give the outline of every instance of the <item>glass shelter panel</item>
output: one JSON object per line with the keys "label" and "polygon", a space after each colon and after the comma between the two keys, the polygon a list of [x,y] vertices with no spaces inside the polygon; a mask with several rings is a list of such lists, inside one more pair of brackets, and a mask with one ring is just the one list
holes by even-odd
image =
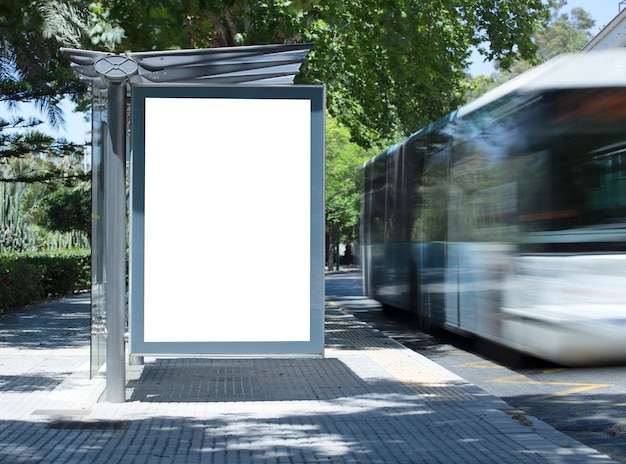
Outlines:
{"label": "glass shelter panel", "polygon": [[103,188],[104,182],[103,155],[107,147],[106,110],[106,94],[98,88],[94,88],[92,104],[92,241],[91,309],[91,356],[90,371],[92,378],[106,362],[106,310],[104,286],[105,282],[104,267],[104,209],[105,193]]}

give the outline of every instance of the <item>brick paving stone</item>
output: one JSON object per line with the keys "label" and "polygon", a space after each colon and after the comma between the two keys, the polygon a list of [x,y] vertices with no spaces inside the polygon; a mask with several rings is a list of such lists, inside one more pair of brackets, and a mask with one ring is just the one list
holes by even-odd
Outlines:
{"label": "brick paving stone", "polygon": [[83,295],[0,317],[0,463],[6,463],[194,463],[459,463],[587,463],[610,464],[611,460],[532,418],[532,427],[522,425],[507,414],[508,405],[385,336],[333,305],[326,306],[327,350],[324,358],[228,359],[146,359],[145,366],[127,366],[127,403],[113,404],[102,400],[104,377],[89,378],[89,299]]}

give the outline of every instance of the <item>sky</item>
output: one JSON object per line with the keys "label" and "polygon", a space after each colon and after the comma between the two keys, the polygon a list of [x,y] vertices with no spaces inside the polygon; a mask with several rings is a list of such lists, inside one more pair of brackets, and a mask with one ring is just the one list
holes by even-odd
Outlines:
{"label": "sky", "polygon": [[[620,0],[568,0],[566,5],[564,11],[569,11],[574,8],[578,7],[582,8],[589,13],[596,23],[592,31],[594,35],[596,34],[614,18],[620,11]],[[60,130],[54,130],[47,126],[40,129],[54,136],[62,136],[75,143],[83,143],[90,139],[90,124],[82,113],[74,113],[72,110],[72,104],[68,101],[64,101],[65,115],[66,123],[64,128]],[[493,70],[493,66],[488,63],[483,63],[481,55],[476,55],[476,60],[470,69],[471,74],[475,76],[482,74],[490,75]],[[626,0],[624,0],[624,4],[621,8],[626,8]]]}

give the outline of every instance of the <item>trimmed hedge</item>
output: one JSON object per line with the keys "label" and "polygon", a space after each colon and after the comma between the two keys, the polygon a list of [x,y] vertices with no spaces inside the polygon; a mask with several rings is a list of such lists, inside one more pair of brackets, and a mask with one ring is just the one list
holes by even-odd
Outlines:
{"label": "trimmed hedge", "polygon": [[34,304],[49,298],[58,297],[72,294],[76,291],[90,288],[91,256],[89,249],[71,249],[69,250],[55,250],[40,252],[10,253],[0,253],[0,308],[16,308]]}

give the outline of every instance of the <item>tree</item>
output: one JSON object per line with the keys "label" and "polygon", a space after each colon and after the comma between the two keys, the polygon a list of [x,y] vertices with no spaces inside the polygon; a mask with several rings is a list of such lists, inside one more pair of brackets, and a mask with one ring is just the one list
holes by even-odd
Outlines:
{"label": "tree", "polygon": [[[44,190],[33,185],[20,182],[0,182],[0,252],[7,251],[25,251],[37,249],[37,235],[31,224],[35,210],[35,205],[45,194]],[[3,171],[9,170],[17,176],[29,175],[34,170],[41,169],[41,160],[12,158],[1,165]]]}
{"label": "tree", "polygon": [[365,150],[350,140],[350,132],[334,118],[328,116],[326,127],[326,159],[327,163],[326,176],[326,189],[325,214],[328,242],[327,258],[329,269],[335,264],[336,252],[339,243],[353,244],[355,240],[355,231],[360,213],[361,177],[359,168],[365,161],[373,156],[374,152]]}
{"label": "tree", "polygon": [[76,230],[83,232],[89,237],[91,233],[91,190],[83,184],[73,188],[67,187],[62,187],[56,190],[41,201],[40,207],[41,218],[38,223],[48,230],[62,232],[68,232]]}
{"label": "tree", "polygon": [[81,15],[85,13],[85,2],[75,1],[35,1],[5,0],[0,15],[0,100],[15,109],[18,102],[32,101],[46,114],[52,126],[57,126],[63,123],[62,112],[58,105],[66,94],[78,99],[87,90],[58,49],[62,46],[79,46],[84,38],[84,26]]}
{"label": "tree", "polygon": [[[539,0],[469,0],[461,3],[443,0],[273,0],[262,2],[243,0],[106,0],[91,2],[84,0],[33,0],[25,5],[17,0],[9,0],[0,15],[0,56],[11,71],[0,76],[0,99],[15,101],[34,99],[49,110],[49,117],[55,118],[54,109],[62,94],[80,95],[82,88],[73,72],[58,51],[60,45],[86,44],[89,38],[95,47],[120,52],[125,51],[299,42],[316,42],[298,79],[298,83],[322,83],[327,86],[328,109],[355,142],[367,147],[405,136],[452,110],[460,103],[466,84],[465,74],[471,47],[490,41],[489,49],[481,48],[481,52],[507,66],[517,57],[531,59],[537,47],[531,39],[532,33],[547,14],[547,7]],[[331,199],[330,220],[350,228],[355,219],[348,211],[355,211],[354,190],[338,188],[339,193]],[[329,171],[335,168],[330,163],[340,162],[330,158]]]}
{"label": "tree", "polygon": [[37,248],[37,235],[32,225],[41,214],[35,214],[39,201],[60,186],[86,182],[89,178],[89,174],[72,168],[69,164],[61,161],[83,156],[82,147],[69,143],[63,139],[57,139],[27,128],[40,122],[15,118],[13,125],[5,121],[0,122],[0,251],[23,251]]}
{"label": "tree", "polygon": [[299,82],[327,84],[329,112],[350,130],[353,139],[365,147],[378,141],[407,135],[458,106],[464,93],[465,74],[471,47],[490,41],[490,49],[481,48],[481,52],[507,67],[516,57],[533,58],[536,48],[530,37],[549,12],[541,0],[473,0],[462,2],[438,0],[275,0],[264,2],[251,2],[247,0],[159,0],[102,0],[99,4],[113,25],[125,32],[117,50],[139,50],[293,42],[315,42],[317,47],[310,53]]}
{"label": "tree", "polygon": [[[23,2],[18,0],[5,0],[0,15],[0,103],[17,113],[21,102],[32,102],[44,113],[52,126],[63,125],[63,115],[59,104],[66,95],[78,102],[83,102],[88,87],[81,83],[78,76],[69,66],[69,62],[60,52],[60,46],[80,46],[87,37],[86,32],[88,13],[86,0],[60,1],[56,0]],[[26,119],[20,116],[10,117],[0,117],[0,163],[14,157],[22,157],[35,154],[46,157],[53,156],[62,157],[81,152],[83,148],[61,138],[56,139],[35,130],[43,122],[35,118]],[[8,177],[6,171],[1,181],[31,181],[42,180],[41,175],[28,179]],[[55,175],[47,175],[46,179]]]}
{"label": "tree", "polygon": [[339,241],[352,242],[359,212],[360,180],[357,167],[371,155],[350,141],[367,148],[406,136],[455,108],[460,102],[466,86],[465,74],[471,47],[490,40],[491,48],[481,50],[491,58],[498,58],[504,66],[518,56],[531,59],[537,46],[531,41],[531,34],[548,13],[541,0],[473,0],[459,4],[443,0],[274,0],[262,2],[243,0],[100,0],[97,7],[100,15],[107,18],[111,28],[123,32],[118,35],[117,51],[207,47],[294,42],[314,42],[317,46],[310,52],[297,83],[323,83],[327,86],[328,108],[331,115],[327,129],[327,179],[326,217],[331,251]]}
{"label": "tree", "polygon": [[[63,138],[58,139],[28,128],[39,124],[40,121],[25,120],[21,118],[16,118],[11,122],[0,119],[0,164],[11,158],[23,158],[35,154],[42,158],[53,158],[74,157],[83,154],[83,147],[79,145],[69,142]],[[17,181],[30,182],[57,177],[53,170],[47,173],[42,173],[26,178],[22,176],[15,176],[5,171],[0,177],[0,181]]]}
{"label": "tree", "polygon": [[[34,103],[54,128],[63,125],[63,115],[59,103],[68,95],[76,102],[84,103],[87,90],[60,51],[61,46],[80,47],[87,39],[87,26],[89,18],[88,2],[76,0],[60,1],[55,0],[35,1],[4,0],[0,12],[0,103],[15,114],[19,113],[20,103]],[[19,116],[0,116],[0,190],[2,202],[0,212],[0,250],[22,251],[37,248],[40,235],[33,224],[41,213],[39,208],[41,200],[60,186],[86,181],[88,174],[69,169],[63,161],[83,154],[83,147],[44,134],[36,129],[43,122],[35,118],[26,119]]]}
{"label": "tree", "polygon": [[579,51],[592,37],[591,31],[595,24],[595,22],[585,10],[581,8],[573,8],[570,14],[561,12],[567,3],[567,0],[555,0],[551,5],[551,20],[533,35],[538,47],[537,54],[537,61],[543,63],[556,56],[563,53],[574,53]]}
{"label": "tree", "polygon": [[546,13],[544,5],[539,1],[479,1],[460,2],[408,0],[402,1],[379,0],[375,5],[361,0],[352,0],[344,2],[332,2],[327,9],[328,33],[318,34],[315,38],[328,53],[320,57],[316,70],[319,82],[328,82],[330,111],[349,127],[356,141],[363,145],[382,139],[408,135],[457,107],[464,92],[465,80],[464,70],[467,66],[471,48],[487,40],[492,44],[489,50],[480,49],[491,58],[499,58],[505,67],[516,56],[531,57],[536,47],[529,38]]}
{"label": "tree", "polygon": [[487,91],[529,70],[536,64],[543,63],[562,53],[576,53],[592,38],[592,32],[595,22],[583,8],[573,8],[569,14],[561,11],[567,4],[567,0],[554,0],[549,3],[550,9],[550,17],[533,35],[533,40],[538,48],[533,60],[516,60],[508,69],[504,69],[496,62],[496,73],[490,77],[484,76],[477,76],[472,83],[472,90],[466,96],[466,100],[473,100]]}

